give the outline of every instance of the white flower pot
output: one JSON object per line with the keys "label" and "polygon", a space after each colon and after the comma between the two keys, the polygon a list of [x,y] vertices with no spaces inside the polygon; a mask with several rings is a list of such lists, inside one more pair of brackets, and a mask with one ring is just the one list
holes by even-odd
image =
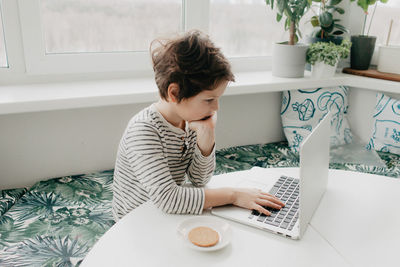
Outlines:
{"label": "white flower pot", "polygon": [[311,74],[312,78],[318,79],[323,78],[329,78],[334,76],[338,63],[338,62],[333,66],[326,64],[323,62],[316,62],[312,67],[311,69],[312,73]]}
{"label": "white flower pot", "polygon": [[400,46],[385,46],[381,45],[383,46],[379,46],[379,52],[377,70],[381,72],[400,74]]}
{"label": "white flower pot", "polygon": [[290,45],[283,43],[275,43],[273,47],[272,66],[272,76],[292,78],[304,77],[304,72],[306,60],[306,52],[309,45],[303,44]]}

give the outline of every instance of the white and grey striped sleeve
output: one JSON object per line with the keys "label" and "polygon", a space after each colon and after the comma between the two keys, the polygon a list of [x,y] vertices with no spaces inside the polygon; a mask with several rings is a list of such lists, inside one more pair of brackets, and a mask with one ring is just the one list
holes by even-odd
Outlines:
{"label": "white and grey striped sleeve", "polygon": [[172,178],[167,159],[168,155],[164,154],[160,137],[151,124],[136,122],[129,130],[126,136],[127,146],[127,157],[130,165],[138,180],[147,192],[149,197],[154,204],[163,211],[168,213],[183,214],[187,213],[192,214],[201,214],[204,206],[204,189],[200,188],[186,187],[178,186],[176,182]]}
{"label": "white and grey striped sleeve", "polygon": [[207,184],[211,178],[215,169],[215,144],[212,151],[209,156],[203,156],[200,150],[195,143],[195,148],[192,160],[187,171],[188,178],[194,186],[200,187]]}

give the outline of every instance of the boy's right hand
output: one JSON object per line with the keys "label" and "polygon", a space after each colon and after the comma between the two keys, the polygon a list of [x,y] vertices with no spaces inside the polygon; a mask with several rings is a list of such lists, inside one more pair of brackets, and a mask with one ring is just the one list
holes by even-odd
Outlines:
{"label": "boy's right hand", "polygon": [[212,151],[214,146],[215,140],[215,128],[217,120],[217,112],[214,112],[211,116],[203,120],[201,120],[193,121],[189,122],[189,128],[197,132],[197,144],[200,150],[204,156],[209,156]]}
{"label": "boy's right hand", "polygon": [[214,112],[212,115],[205,117],[199,120],[187,122],[189,123],[189,128],[199,133],[200,132],[205,132],[212,131],[212,133],[215,129],[217,120],[217,112]]}
{"label": "boy's right hand", "polygon": [[273,208],[279,210],[286,205],[276,197],[263,191],[258,189],[240,188],[235,188],[233,196],[233,204],[240,207],[245,208],[252,210],[256,210],[259,212],[269,216],[271,212],[264,208],[265,206]]}

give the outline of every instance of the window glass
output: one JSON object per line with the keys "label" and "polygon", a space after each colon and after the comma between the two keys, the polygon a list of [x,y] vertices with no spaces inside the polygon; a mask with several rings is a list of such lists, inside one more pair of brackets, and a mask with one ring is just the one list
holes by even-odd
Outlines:
{"label": "window glass", "polygon": [[45,37],[46,53],[109,52],[134,51],[148,51],[150,42],[157,37],[180,31],[182,27],[182,0],[61,0],[41,0],[41,15],[42,25]]}
{"label": "window glass", "polygon": [[372,16],[374,10],[374,6],[369,6],[369,14],[366,25],[366,29],[367,31],[372,17],[372,23],[370,28],[369,35],[377,36],[377,44],[386,44],[387,39],[390,25],[390,21],[393,20],[392,28],[390,37],[389,44],[394,45],[400,45],[400,1],[395,1],[391,0],[385,4],[378,2],[373,19]]}
{"label": "window glass", "polygon": [[4,33],[2,20],[2,16],[1,9],[0,10],[0,67],[8,67],[8,63],[7,59],[5,43]]}
{"label": "window glass", "polygon": [[[289,41],[289,33],[284,30],[284,18],[278,23],[276,20],[276,7],[271,11],[271,7],[266,5],[265,0],[210,0],[210,35],[217,45],[221,47],[226,55],[231,56],[264,56],[272,54],[272,46],[274,42]],[[300,22],[300,28],[303,38],[312,26],[308,22],[312,16],[312,12],[307,12]]]}

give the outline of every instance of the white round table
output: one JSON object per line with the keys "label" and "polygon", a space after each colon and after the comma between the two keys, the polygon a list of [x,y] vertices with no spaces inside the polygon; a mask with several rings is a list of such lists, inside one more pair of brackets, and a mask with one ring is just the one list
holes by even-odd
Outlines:
{"label": "white round table", "polygon": [[[231,243],[226,247],[218,251],[206,252],[197,251],[186,246],[176,232],[180,223],[194,215],[176,215],[166,214],[159,210],[150,202],[146,203],[129,213],[104,234],[88,254],[81,265],[82,267],[95,266],[213,266],[368,266],[399,266],[400,232],[400,180],[381,176],[346,171],[330,170],[328,188],[302,240],[293,240],[241,224],[226,220],[231,225],[233,232]],[[239,179],[235,173],[213,176],[208,187],[229,186],[234,179]],[[269,171],[295,176],[298,168],[278,168]],[[208,210],[200,216],[212,216]]]}

